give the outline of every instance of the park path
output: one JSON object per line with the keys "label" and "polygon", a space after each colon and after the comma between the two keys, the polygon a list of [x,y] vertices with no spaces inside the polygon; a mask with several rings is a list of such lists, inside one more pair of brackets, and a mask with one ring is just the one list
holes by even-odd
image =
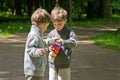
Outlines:
{"label": "park path", "polygon": [[[73,49],[72,60],[72,76],[71,80],[120,80],[120,55],[118,52],[111,50],[101,48],[97,46],[92,42],[91,38],[97,34],[101,33],[105,31],[115,31],[118,27],[118,25],[109,26],[111,25],[107,26],[103,26],[91,27],[81,27],[79,28],[75,27],[73,28],[77,35],[78,39],[78,46]],[[28,33],[21,33],[13,35],[12,35],[9,37],[0,37],[0,80],[25,80],[24,77],[23,69],[23,65],[24,47],[27,34]],[[48,66],[45,75],[45,79],[43,80],[48,80]]]}

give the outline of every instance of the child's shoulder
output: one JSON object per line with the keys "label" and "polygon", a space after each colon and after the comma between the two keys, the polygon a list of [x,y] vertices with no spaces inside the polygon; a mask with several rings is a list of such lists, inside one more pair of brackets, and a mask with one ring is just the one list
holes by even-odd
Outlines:
{"label": "child's shoulder", "polygon": [[66,30],[65,28],[66,32],[70,32],[74,30],[70,27],[66,26]]}
{"label": "child's shoulder", "polygon": [[53,33],[57,30],[55,29],[53,29],[49,32],[52,33]]}

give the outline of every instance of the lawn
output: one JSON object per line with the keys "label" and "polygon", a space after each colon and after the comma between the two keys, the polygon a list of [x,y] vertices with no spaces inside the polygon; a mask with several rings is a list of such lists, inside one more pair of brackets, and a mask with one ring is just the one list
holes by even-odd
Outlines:
{"label": "lawn", "polygon": [[95,43],[96,44],[104,48],[112,49],[120,52],[120,29],[116,30],[118,31],[112,32],[106,32],[99,34],[94,37],[93,36],[93,40]]}

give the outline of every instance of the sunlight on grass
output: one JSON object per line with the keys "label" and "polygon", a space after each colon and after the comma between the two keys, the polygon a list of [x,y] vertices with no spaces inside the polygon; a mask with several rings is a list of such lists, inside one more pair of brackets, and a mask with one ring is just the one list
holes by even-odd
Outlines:
{"label": "sunlight on grass", "polygon": [[11,34],[7,32],[2,32],[4,33],[0,32],[0,36],[9,36]]}
{"label": "sunlight on grass", "polygon": [[94,37],[93,38],[93,39],[95,43],[96,44],[102,47],[116,50],[120,52],[120,44],[119,46],[120,42],[119,39],[120,41],[120,34],[117,30],[116,32],[108,32],[97,35]]}
{"label": "sunlight on grass", "polygon": [[93,26],[102,25],[106,25],[110,24],[108,25],[115,23],[117,21],[115,20],[107,20],[103,19],[100,19],[96,20],[88,20],[76,22],[71,22],[66,24],[69,26],[73,26],[71,27],[75,26],[79,26],[77,27],[82,26]]}
{"label": "sunlight on grass", "polygon": [[31,27],[30,22],[9,22],[7,23],[1,23],[0,26],[0,36],[4,36],[2,35],[6,36],[10,36],[8,35],[21,32],[26,32],[30,30],[30,25]]}
{"label": "sunlight on grass", "polygon": [[[28,32],[30,30],[31,24],[30,22],[24,22],[16,21],[18,22],[12,21],[14,22],[5,22],[0,24],[0,36],[5,34],[5,35],[17,33],[22,32]],[[104,20],[95,20],[91,21],[93,20],[89,21],[91,20],[86,20],[86,21],[72,22],[68,22],[67,25],[71,27],[75,27],[78,26],[76,27],[85,26],[83,27],[88,26],[92,26],[101,25],[105,25],[115,23],[110,20],[111,21],[106,20],[108,21]],[[47,27],[51,29],[52,28],[54,28],[52,24],[51,22],[50,25]]]}

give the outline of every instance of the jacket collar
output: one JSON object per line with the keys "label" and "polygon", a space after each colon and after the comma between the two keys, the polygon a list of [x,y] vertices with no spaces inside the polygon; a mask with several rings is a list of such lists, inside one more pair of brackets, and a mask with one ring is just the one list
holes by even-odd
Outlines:
{"label": "jacket collar", "polygon": [[63,30],[58,31],[59,34],[64,34],[67,29],[67,27],[65,26],[61,29]]}
{"label": "jacket collar", "polygon": [[39,36],[42,36],[42,32],[38,26],[34,25],[31,26],[31,31],[33,31],[39,34],[41,35]]}

